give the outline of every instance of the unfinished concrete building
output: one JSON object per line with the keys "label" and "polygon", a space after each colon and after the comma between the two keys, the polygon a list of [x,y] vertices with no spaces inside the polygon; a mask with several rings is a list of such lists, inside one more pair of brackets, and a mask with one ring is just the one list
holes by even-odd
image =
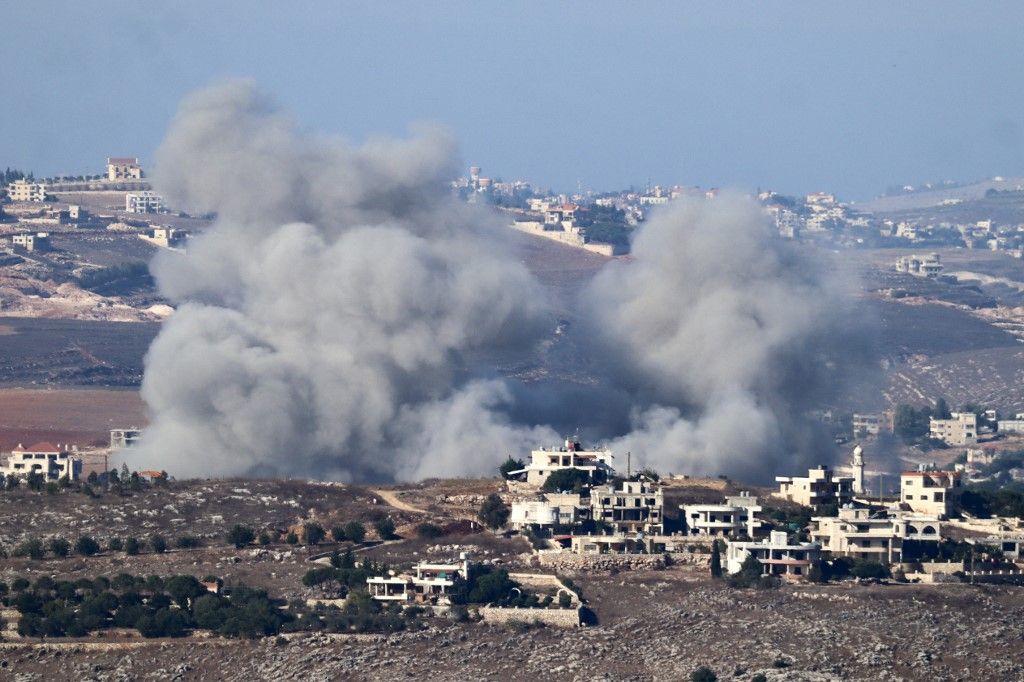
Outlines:
{"label": "unfinished concrete building", "polygon": [[850,477],[839,477],[827,465],[819,465],[818,467],[810,469],[807,477],[790,477],[780,476],[775,479],[779,486],[779,491],[771,495],[806,506],[817,508],[826,505],[834,505],[841,506],[847,504],[852,500],[854,479]]}
{"label": "unfinished concrete building", "polygon": [[594,521],[610,526],[618,533],[631,533],[662,534],[664,525],[663,511],[664,505],[664,494],[660,487],[644,481],[623,481],[619,490],[611,486],[593,489],[591,493],[591,508]]}

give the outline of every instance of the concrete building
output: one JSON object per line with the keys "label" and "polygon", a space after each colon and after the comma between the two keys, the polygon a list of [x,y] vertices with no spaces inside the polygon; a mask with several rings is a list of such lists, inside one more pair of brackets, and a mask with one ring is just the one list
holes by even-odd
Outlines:
{"label": "concrete building", "polygon": [[881,428],[881,417],[877,414],[866,414],[854,413],[852,419],[852,429],[855,437],[874,436],[879,435]]}
{"label": "concrete building", "polygon": [[950,497],[961,485],[961,472],[928,470],[923,464],[920,470],[901,473],[900,499],[901,505],[907,505],[914,512],[945,519],[950,511]]}
{"label": "concrete building", "polygon": [[137,180],[142,178],[143,174],[137,158],[131,157],[107,157],[107,178],[109,181],[128,180]]}
{"label": "concrete building", "polygon": [[570,526],[591,518],[590,499],[576,493],[547,493],[536,499],[512,501],[509,524],[513,529],[522,530],[529,527],[545,528],[557,525]]}
{"label": "concrete building", "polygon": [[155,213],[162,211],[164,207],[163,201],[163,197],[151,191],[143,191],[139,192],[130,192],[125,194],[125,212],[136,214]]}
{"label": "concrete building", "polygon": [[366,581],[368,590],[373,599],[384,602],[396,602],[402,604],[416,604],[445,605],[450,603],[448,594],[453,586],[456,578],[468,579],[470,563],[467,553],[461,553],[459,562],[441,563],[421,562],[412,567],[412,574],[396,574],[392,571],[390,575],[369,577]]}
{"label": "concrete building", "polygon": [[791,543],[785,532],[772,531],[767,538],[760,541],[731,541],[727,542],[726,567],[729,574],[738,573],[747,557],[752,555],[761,563],[764,575],[771,575],[796,578],[806,577],[812,566],[821,561],[821,547],[816,543]]}
{"label": "concrete building", "polygon": [[687,533],[691,535],[706,535],[732,537],[746,536],[754,539],[763,522],[756,517],[763,508],[757,504],[757,497],[743,491],[739,496],[726,497],[724,504],[712,505],[704,504],[680,505],[687,525]]}
{"label": "concrete building", "polygon": [[624,481],[617,490],[611,486],[591,490],[591,515],[595,522],[609,525],[618,533],[629,533],[662,534],[664,521],[663,514],[664,498],[662,489],[650,483],[642,481]]}
{"label": "concrete building", "polygon": [[944,442],[949,445],[963,446],[968,445],[973,445],[977,443],[977,417],[974,413],[968,412],[959,413],[953,412],[950,419],[930,419],[930,437]]}
{"label": "concrete building", "polygon": [[50,240],[49,233],[45,232],[26,232],[12,235],[11,240],[13,246],[20,247],[30,252],[37,251],[48,251],[50,248]]}
{"label": "concrete building", "polygon": [[940,257],[938,253],[933,253],[926,256],[913,255],[900,257],[896,263],[896,270],[903,273],[910,274],[915,276],[934,279],[940,275],[943,269]]}
{"label": "concrete building", "polygon": [[46,201],[48,194],[46,184],[33,182],[22,179],[9,184],[7,188],[8,197],[15,202],[42,202]]}
{"label": "concrete building", "polygon": [[141,436],[141,430],[133,427],[126,429],[114,429],[110,430],[110,449],[113,450],[131,447],[137,444]]}
{"label": "concrete building", "polygon": [[1014,434],[1024,434],[1024,419],[1016,418],[1013,419],[997,420],[997,429],[999,433]]}
{"label": "concrete building", "polygon": [[864,559],[872,559],[884,564],[901,562],[904,540],[941,541],[941,523],[936,517],[897,514],[891,515],[885,512],[874,512],[866,508],[845,507],[840,509],[838,517],[813,517],[812,522],[811,539],[821,544],[822,550],[834,556],[846,556]]}
{"label": "concrete building", "polygon": [[850,477],[838,477],[828,466],[820,465],[809,470],[807,477],[776,477],[776,481],[779,485],[779,491],[774,493],[773,496],[791,501],[804,506],[815,507],[833,504],[840,506],[847,504],[852,500],[854,479]]}
{"label": "concrete building", "polygon": [[63,478],[72,481],[78,480],[82,471],[82,459],[73,451],[69,451],[59,446],[55,446],[47,442],[41,442],[25,448],[20,444],[11,453],[3,472],[7,476],[26,477],[32,473],[39,473],[48,481],[56,481]]}
{"label": "concrete building", "polygon": [[568,469],[577,469],[587,472],[590,480],[600,482],[615,474],[612,464],[614,457],[610,450],[584,450],[579,443],[568,438],[562,448],[542,449],[531,451],[531,462],[524,469],[509,472],[510,476],[525,476],[527,483],[538,487],[543,485],[549,475],[556,471]]}
{"label": "concrete building", "polygon": [[183,232],[174,228],[163,226],[156,226],[151,228],[146,232],[138,234],[140,238],[157,246],[168,248],[176,248],[182,245],[186,238],[186,234]]}

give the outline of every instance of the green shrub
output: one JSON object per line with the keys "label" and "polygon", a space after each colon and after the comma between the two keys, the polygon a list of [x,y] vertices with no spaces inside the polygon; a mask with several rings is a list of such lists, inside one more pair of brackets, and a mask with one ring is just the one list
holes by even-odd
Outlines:
{"label": "green shrub", "polygon": [[87,535],[78,538],[75,545],[76,553],[82,556],[94,556],[100,549],[100,545],[91,537]]}

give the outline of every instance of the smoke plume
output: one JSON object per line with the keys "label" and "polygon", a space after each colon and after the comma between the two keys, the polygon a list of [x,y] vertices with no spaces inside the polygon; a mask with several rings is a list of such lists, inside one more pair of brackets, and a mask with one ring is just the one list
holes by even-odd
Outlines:
{"label": "smoke plume", "polygon": [[660,470],[701,474],[731,474],[747,480],[762,480],[773,471],[791,471],[813,459],[832,459],[832,446],[803,416],[854,368],[862,363],[860,323],[851,323],[851,279],[836,271],[830,258],[804,248],[800,251],[778,238],[753,199],[725,193],[717,198],[680,201],[653,216],[638,233],[632,245],[633,262],[612,262],[599,273],[585,293],[586,309],[599,350],[611,363],[609,381],[632,395],[631,430],[611,443],[615,452],[631,451],[639,460]]}
{"label": "smoke plume", "polygon": [[153,416],[134,464],[171,470],[177,475],[303,475],[348,480],[388,480],[436,475],[492,474],[496,458],[557,437],[549,430],[512,424],[505,412],[512,398],[503,383],[472,371],[463,358],[468,350],[529,347],[549,323],[540,288],[504,242],[507,230],[488,214],[456,202],[444,187],[456,170],[454,143],[442,129],[424,128],[406,140],[376,139],[357,147],[342,140],[307,136],[247,83],[232,83],[196,93],[185,100],[158,153],[156,184],[173,205],[217,215],[212,227],[190,242],[187,255],[160,254],[152,266],[161,292],[178,305],[148,352],[142,394]]}
{"label": "smoke plume", "polygon": [[[132,465],[168,470],[177,475],[309,476],[356,481],[383,481],[449,475],[493,475],[497,461],[560,440],[549,424],[607,439],[617,454],[664,471],[732,475],[751,481],[832,457],[832,446],[803,417],[863,362],[860,319],[850,317],[851,283],[824,255],[779,240],[754,201],[737,195],[678,202],[653,215],[635,235],[630,259],[610,261],[583,290],[570,332],[557,335],[544,290],[519,261],[503,220],[454,199],[444,185],[457,173],[453,140],[441,129],[423,127],[407,140],[376,139],[362,145],[300,133],[292,122],[247,83],[232,83],[197,93],[185,100],[158,153],[156,184],[174,206],[217,215],[211,227],[190,242],[187,256],[163,252],[152,265],[160,290],[178,306],[149,350],[142,393],[153,417]],[[496,377],[494,357],[576,362],[563,373],[584,381],[518,382]]]}

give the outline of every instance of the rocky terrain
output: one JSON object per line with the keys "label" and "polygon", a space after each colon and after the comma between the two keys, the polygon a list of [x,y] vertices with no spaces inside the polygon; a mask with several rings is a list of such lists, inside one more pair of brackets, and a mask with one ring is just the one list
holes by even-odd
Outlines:
{"label": "rocky terrain", "polygon": [[[521,623],[504,626],[456,622],[442,615],[425,619],[425,628],[387,635],[298,633],[252,640],[233,640],[198,634],[182,639],[141,639],[135,631],[112,631],[82,639],[22,640],[9,629],[0,636],[0,678],[20,680],[260,680],[264,679],[445,680],[680,680],[702,665],[713,669],[721,679],[752,680],[759,672],[768,680],[1007,680],[1024,678],[1024,588],[1011,586],[861,584],[791,585],[765,590],[733,589],[710,579],[703,562],[676,562],[652,568],[637,562],[598,570],[560,569],[559,576],[571,578],[589,611],[588,626],[567,630],[531,625],[527,614]],[[203,547],[133,555],[105,550],[92,557],[0,558],[0,579],[9,585],[15,576],[74,580],[118,573],[218,575],[228,584],[257,585],[286,600],[326,596],[319,587],[303,587],[302,576],[325,552],[352,546],[328,542],[315,548],[280,543],[236,549],[225,543],[222,531],[233,522],[286,527],[306,519],[365,521],[387,515],[397,520],[399,539],[354,549],[396,567],[427,558],[446,558],[468,550],[478,561],[503,564],[513,571],[539,571],[524,539],[465,526],[466,509],[483,491],[497,488],[493,481],[466,482],[466,495],[457,495],[455,480],[420,484],[400,491],[309,483],[239,480],[171,482],[167,488],[138,490],[129,497],[104,493],[97,500],[72,492],[0,491],[0,537],[7,549],[28,531],[42,538],[58,530],[68,538],[87,532],[104,539],[115,535],[189,532],[204,537]],[[424,519],[448,528],[443,538],[417,539],[413,529]]]}

